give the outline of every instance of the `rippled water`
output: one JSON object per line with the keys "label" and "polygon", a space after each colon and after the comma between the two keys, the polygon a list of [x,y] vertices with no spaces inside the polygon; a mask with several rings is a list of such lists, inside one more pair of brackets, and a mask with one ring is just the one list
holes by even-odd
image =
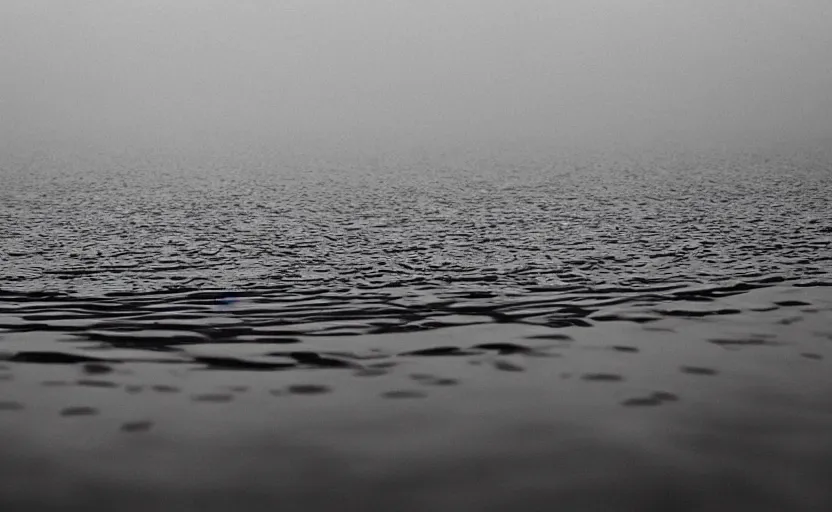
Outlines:
{"label": "rippled water", "polygon": [[449,290],[483,288],[494,293],[524,293],[540,287],[580,286],[636,288],[657,283],[686,283],[828,276],[832,232],[829,164],[799,165],[790,161],[747,158],[741,160],[633,162],[552,163],[477,167],[477,163],[447,167],[337,168],[299,166],[190,168],[165,162],[128,167],[105,166],[64,168],[58,161],[3,171],[0,198],[3,242],[1,283],[4,290],[47,290],[92,295],[113,291],[160,291],[173,287],[234,289],[252,287],[292,293],[319,286],[353,301],[375,288]]}
{"label": "rippled water", "polygon": [[[487,476],[526,490],[527,505],[555,496],[580,509],[614,510],[621,495],[643,510],[680,509],[675,498],[657,498],[672,490],[709,509],[752,504],[811,510],[832,503],[818,479],[830,449],[827,362],[832,355],[832,166],[829,162],[747,156],[734,158],[528,162],[505,164],[472,161],[450,165],[195,165],[170,161],[79,165],[41,159],[0,172],[0,383],[8,391],[0,404],[0,428],[26,450],[3,452],[0,462],[63,459],[59,466],[25,462],[42,484],[46,501],[69,495],[80,508],[105,495],[160,496],[174,503],[200,496],[203,509],[223,510],[211,497],[212,488],[243,498],[290,496],[302,511],[331,505],[316,490],[329,485],[381,509],[402,508],[402,498],[420,496],[423,506],[498,510],[517,499],[467,473],[487,464],[510,469]],[[772,476],[754,470],[753,450],[763,450],[765,464],[790,467],[802,480],[795,488],[772,486]],[[0,487],[1,502],[31,505],[35,492],[18,478]],[[153,443],[109,439],[116,435],[152,436]],[[592,502],[594,485],[611,492],[609,501]],[[279,475],[281,485],[254,475]],[[627,411],[668,411],[645,417]],[[555,446],[585,446],[580,454]],[[619,472],[633,470],[624,487]],[[242,463],[221,463],[240,453]],[[89,444],[89,431],[104,441]],[[159,456],[171,469],[159,472]]]}

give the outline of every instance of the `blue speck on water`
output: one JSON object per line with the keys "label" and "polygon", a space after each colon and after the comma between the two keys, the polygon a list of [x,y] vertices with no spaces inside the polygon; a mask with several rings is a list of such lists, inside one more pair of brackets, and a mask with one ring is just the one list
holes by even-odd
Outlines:
{"label": "blue speck on water", "polygon": [[217,300],[217,304],[221,307],[230,307],[234,305],[239,302],[239,299],[233,295],[229,294],[219,297]]}

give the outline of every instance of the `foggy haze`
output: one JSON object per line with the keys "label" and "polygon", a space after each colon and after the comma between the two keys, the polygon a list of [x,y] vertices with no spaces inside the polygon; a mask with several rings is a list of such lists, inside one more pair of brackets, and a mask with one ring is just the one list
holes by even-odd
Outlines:
{"label": "foggy haze", "polygon": [[89,0],[85,1],[1,0],[0,17],[0,146],[10,153],[55,145],[117,150],[158,147],[197,151],[203,148],[284,147],[332,148],[363,152],[484,145],[597,148],[645,144],[732,145],[815,140],[832,137],[832,3],[827,0],[682,1],[556,0],[353,0],[225,0]]}

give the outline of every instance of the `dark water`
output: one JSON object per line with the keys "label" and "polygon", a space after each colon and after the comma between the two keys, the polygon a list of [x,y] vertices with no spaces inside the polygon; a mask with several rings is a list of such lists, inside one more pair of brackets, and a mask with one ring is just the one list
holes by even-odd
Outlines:
{"label": "dark water", "polygon": [[[832,352],[832,166],[826,161],[747,156],[709,159],[606,160],[438,165],[195,165],[172,161],[83,165],[43,159],[7,168],[0,175],[0,381],[7,392],[0,404],[0,426],[17,444],[0,455],[3,466],[25,464],[41,488],[16,478],[0,488],[3,504],[96,508],[102,499],[136,499],[137,509],[227,510],[233,503],[215,501],[218,492],[250,505],[290,499],[298,510],[329,509],[348,497],[374,509],[502,510],[518,504],[532,508],[555,498],[570,510],[677,510],[768,509],[821,510],[832,502],[822,483],[832,449],[828,365]],[[789,468],[794,482],[777,480],[777,468]]]}

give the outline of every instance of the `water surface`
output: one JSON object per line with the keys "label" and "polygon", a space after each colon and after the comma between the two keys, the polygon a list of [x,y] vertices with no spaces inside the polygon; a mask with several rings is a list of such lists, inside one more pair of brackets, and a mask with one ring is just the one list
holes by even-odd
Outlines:
{"label": "water surface", "polygon": [[828,163],[750,156],[732,158],[523,162],[509,165],[473,161],[452,165],[196,165],[171,162],[70,164],[44,160],[2,170],[0,186],[0,430],[10,442],[0,453],[7,477],[0,488],[0,502],[11,507],[98,509],[117,499],[120,509],[226,510],[234,507],[326,510],[338,506],[383,510],[497,510],[558,504],[572,510],[729,510],[826,510],[832,503],[824,482],[832,450],[828,365],[832,335],[832,175]]}

